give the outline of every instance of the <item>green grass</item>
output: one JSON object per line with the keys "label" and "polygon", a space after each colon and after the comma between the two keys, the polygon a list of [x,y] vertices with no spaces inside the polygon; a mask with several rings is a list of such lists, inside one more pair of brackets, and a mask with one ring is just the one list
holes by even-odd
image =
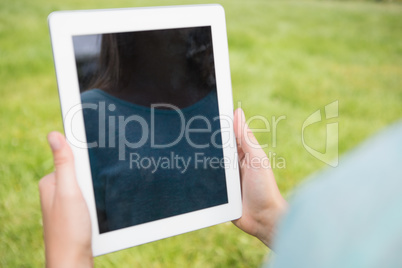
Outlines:
{"label": "green grass", "polygon": [[[257,115],[266,116],[272,124],[271,116],[287,116],[278,124],[276,146],[272,146],[272,133],[257,133],[259,141],[270,145],[266,150],[286,160],[286,169],[274,169],[280,189],[286,194],[307,175],[326,166],[306,152],[301,142],[301,130],[304,120],[315,111],[334,101],[339,101],[339,146],[340,153],[344,153],[372,134],[402,117],[402,4],[362,2],[290,1],[226,0],[220,2],[226,10],[235,107],[240,100],[248,118]],[[203,3],[208,1],[144,1],[68,0],[56,2],[19,0],[11,1],[1,0],[0,5],[0,248],[0,267],[41,267],[44,263],[41,218],[37,185],[40,178],[52,170],[52,158],[46,143],[46,134],[52,130],[63,131],[46,17],[53,10],[128,7],[134,6]],[[258,240],[243,233],[228,223],[99,257],[95,261],[96,267],[258,267],[268,251]],[[325,123],[319,123],[306,132],[306,141],[315,148],[322,149],[325,138]],[[253,121],[253,127],[262,127],[262,122]]]}

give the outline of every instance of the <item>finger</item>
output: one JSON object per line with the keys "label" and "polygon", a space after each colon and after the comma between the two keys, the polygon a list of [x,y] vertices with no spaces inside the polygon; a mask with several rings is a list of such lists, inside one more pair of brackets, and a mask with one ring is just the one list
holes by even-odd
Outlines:
{"label": "finger", "polygon": [[39,182],[39,190],[41,206],[43,217],[45,218],[51,209],[53,201],[54,194],[55,188],[55,174],[54,172],[50,174],[49,174],[42,178]]}
{"label": "finger", "polygon": [[74,159],[73,154],[70,147],[66,141],[63,135],[57,132],[51,132],[48,136],[48,141],[52,150],[54,161],[55,167],[56,187],[56,191],[61,193],[72,194],[76,192],[78,188],[78,185],[75,176]]}
{"label": "finger", "polygon": [[234,131],[237,147],[238,159],[240,163],[244,157],[244,153],[241,146],[241,127],[242,129],[241,122],[241,114],[240,108],[236,110],[235,109],[234,116],[234,123],[233,121],[234,127]]}
{"label": "finger", "polygon": [[250,154],[250,156],[262,157],[266,157],[266,155],[252,132],[247,125],[245,116],[243,110],[239,107],[235,112],[235,122],[236,120],[235,129],[235,135],[242,150],[244,154]]}

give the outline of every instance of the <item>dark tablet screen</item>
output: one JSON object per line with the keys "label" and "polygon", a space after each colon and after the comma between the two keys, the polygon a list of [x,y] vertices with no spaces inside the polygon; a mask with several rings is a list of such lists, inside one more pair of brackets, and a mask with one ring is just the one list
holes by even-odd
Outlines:
{"label": "dark tablet screen", "polygon": [[223,155],[212,42],[211,27],[201,27],[77,36],[73,36],[73,42],[80,89],[99,227],[101,233],[132,226],[203,209],[228,203],[225,174],[225,160]]}

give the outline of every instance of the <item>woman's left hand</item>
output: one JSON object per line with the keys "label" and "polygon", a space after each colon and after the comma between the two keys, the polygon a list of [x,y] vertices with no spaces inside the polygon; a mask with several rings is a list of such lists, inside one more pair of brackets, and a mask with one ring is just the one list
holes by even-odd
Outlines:
{"label": "woman's left hand", "polygon": [[72,152],[63,135],[57,132],[53,132],[48,135],[48,140],[53,153],[55,168],[54,172],[43,177],[39,183],[39,187],[44,229],[44,235],[47,267],[93,267],[93,259],[91,245],[91,228],[89,212],[77,182],[75,174],[74,160]]}

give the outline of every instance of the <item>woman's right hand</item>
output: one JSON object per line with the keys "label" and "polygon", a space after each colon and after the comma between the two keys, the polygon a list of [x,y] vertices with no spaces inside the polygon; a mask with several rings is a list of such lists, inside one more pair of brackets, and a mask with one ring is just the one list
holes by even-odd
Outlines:
{"label": "woman's right hand", "polygon": [[236,226],[245,232],[258,238],[268,247],[272,247],[272,240],[276,231],[276,226],[279,219],[287,210],[287,203],[281,195],[277,185],[267,156],[259,144],[252,132],[247,126],[244,113],[239,107],[234,114],[234,127],[238,150],[238,155],[239,159],[243,209],[241,218],[233,221]]}

